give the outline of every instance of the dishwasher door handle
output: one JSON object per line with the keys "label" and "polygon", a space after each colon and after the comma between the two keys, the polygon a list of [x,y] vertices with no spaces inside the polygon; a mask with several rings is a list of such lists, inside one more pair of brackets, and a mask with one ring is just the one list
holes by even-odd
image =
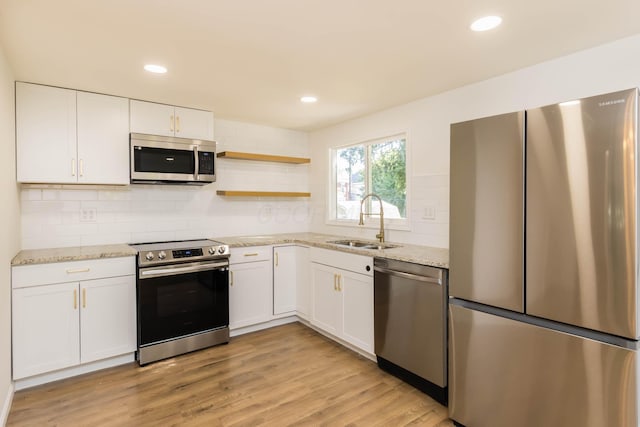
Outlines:
{"label": "dishwasher door handle", "polygon": [[440,279],[424,276],[408,273],[387,269],[382,267],[374,266],[374,271],[383,273],[412,280],[436,284],[438,285],[442,285],[442,279]]}

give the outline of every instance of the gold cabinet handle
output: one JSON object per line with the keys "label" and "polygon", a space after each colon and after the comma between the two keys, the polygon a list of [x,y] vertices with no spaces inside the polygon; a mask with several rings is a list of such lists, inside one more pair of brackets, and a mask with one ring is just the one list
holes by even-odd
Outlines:
{"label": "gold cabinet handle", "polygon": [[73,306],[74,310],[77,309],[77,290],[74,289],[73,294]]}
{"label": "gold cabinet handle", "polygon": [[250,257],[257,256],[260,254],[256,253],[245,253],[244,256],[246,257]]}
{"label": "gold cabinet handle", "polygon": [[72,158],[72,162],[71,169],[72,170],[71,174],[72,176],[76,176],[76,159],[74,158]]}
{"label": "gold cabinet handle", "polygon": [[229,278],[230,276],[230,286],[233,286],[233,271],[229,271],[230,275]]}
{"label": "gold cabinet handle", "polygon": [[337,281],[338,283],[338,289],[336,290],[340,291],[342,290],[341,281],[341,275],[339,274],[337,275],[338,279]]}
{"label": "gold cabinet handle", "polygon": [[176,132],[180,132],[180,117],[178,116],[176,116]]}
{"label": "gold cabinet handle", "polygon": [[86,288],[83,288],[82,291],[82,308],[86,308]]}
{"label": "gold cabinet handle", "polygon": [[84,173],[83,172],[83,159],[80,159],[79,162],[79,176],[82,177],[83,177]]}
{"label": "gold cabinet handle", "polygon": [[275,266],[277,267],[279,263],[278,254],[276,251],[275,256]]}
{"label": "gold cabinet handle", "polygon": [[169,130],[172,132],[174,132],[174,115],[171,115],[170,118],[170,126]]}
{"label": "gold cabinet handle", "polygon": [[337,276],[334,272],[334,290],[337,291]]}
{"label": "gold cabinet handle", "polygon": [[77,273],[89,272],[90,270],[90,268],[79,268],[75,269],[66,269],[66,273],[68,274]]}

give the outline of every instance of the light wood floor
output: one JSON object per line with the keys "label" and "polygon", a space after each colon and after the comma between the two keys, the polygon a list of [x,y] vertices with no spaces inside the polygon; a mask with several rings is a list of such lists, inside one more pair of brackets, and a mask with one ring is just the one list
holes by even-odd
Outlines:
{"label": "light wood floor", "polygon": [[285,425],[388,426],[415,425],[433,427],[452,426],[445,408],[424,394],[380,370],[374,363],[327,339],[304,325],[295,323],[233,338],[230,343],[141,367],[134,363],[17,392],[9,416],[7,426],[230,426]]}

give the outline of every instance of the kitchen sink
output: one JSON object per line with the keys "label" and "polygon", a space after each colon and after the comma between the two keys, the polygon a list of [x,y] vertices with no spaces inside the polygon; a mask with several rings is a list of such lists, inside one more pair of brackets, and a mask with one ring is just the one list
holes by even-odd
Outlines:
{"label": "kitchen sink", "polygon": [[373,249],[377,250],[388,249],[399,247],[399,245],[384,243],[367,241],[351,240],[338,240],[334,241],[329,241],[326,243],[336,244],[336,245],[367,249]]}

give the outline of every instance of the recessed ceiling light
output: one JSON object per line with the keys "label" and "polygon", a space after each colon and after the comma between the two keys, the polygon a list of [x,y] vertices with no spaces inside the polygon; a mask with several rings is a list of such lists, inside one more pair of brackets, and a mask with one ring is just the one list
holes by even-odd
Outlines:
{"label": "recessed ceiling light", "polygon": [[159,74],[163,74],[167,72],[167,68],[163,66],[159,65],[151,64],[146,64],[144,67],[145,70],[150,72]]}
{"label": "recessed ceiling light", "polygon": [[304,103],[313,103],[317,102],[317,97],[313,96],[304,96],[300,98],[300,101]]}
{"label": "recessed ceiling light", "polygon": [[502,18],[498,16],[488,16],[475,20],[470,26],[471,30],[479,32],[484,31],[490,30],[500,25],[502,21]]}

